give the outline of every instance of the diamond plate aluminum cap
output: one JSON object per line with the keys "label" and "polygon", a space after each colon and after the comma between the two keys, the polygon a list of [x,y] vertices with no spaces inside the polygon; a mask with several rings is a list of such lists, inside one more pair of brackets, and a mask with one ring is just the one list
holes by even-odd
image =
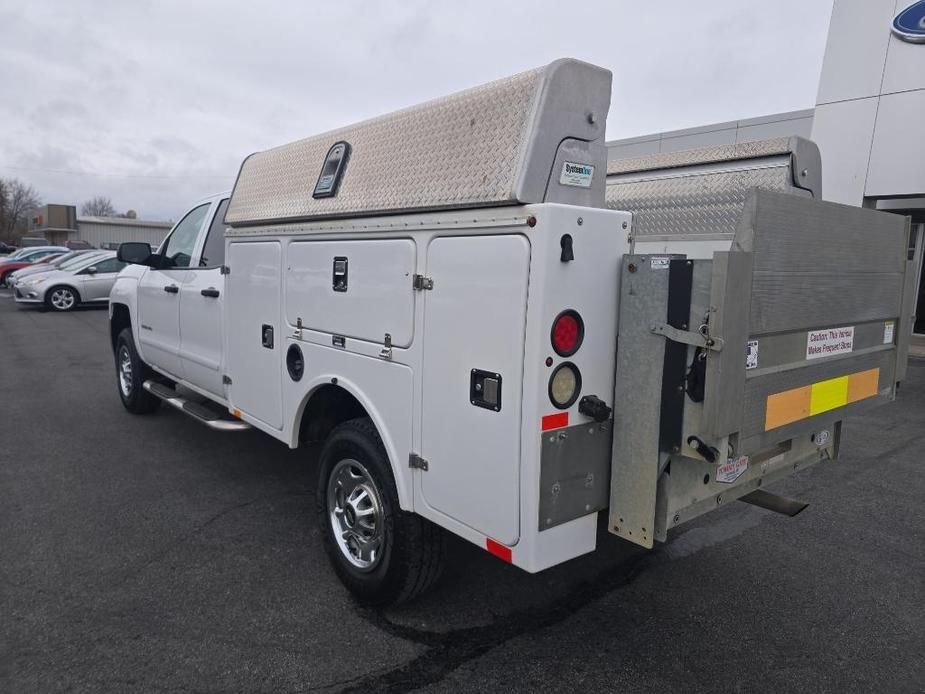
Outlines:
{"label": "diamond plate aluminum cap", "polygon": [[[250,155],[242,164],[224,221],[232,227],[318,219],[544,202],[559,147],[565,140],[577,141],[594,159],[596,174],[603,180],[606,158],[604,131],[610,102],[611,72],[574,59],[560,59],[548,65],[330,132]],[[351,149],[335,196],[315,199],[312,194],[331,146],[343,140]]]}

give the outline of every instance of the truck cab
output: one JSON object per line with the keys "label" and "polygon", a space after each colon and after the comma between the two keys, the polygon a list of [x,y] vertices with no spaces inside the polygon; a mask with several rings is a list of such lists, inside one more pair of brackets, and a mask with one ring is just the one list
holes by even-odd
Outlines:
{"label": "truck cab", "polygon": [[126,244],[122,252],[135,261],[144,256],[157,258],[159,262],[146,265],[133,264],[121,273],[111,293],[111,326],[114,341],[123,329],[130,328],[138,354],[156,372],[221,404],[226,400],[223,384],[223,318],[224,212],[227,207],[229,194],[223,193],[198,202],[181,218],[155,252],[146,244]]}

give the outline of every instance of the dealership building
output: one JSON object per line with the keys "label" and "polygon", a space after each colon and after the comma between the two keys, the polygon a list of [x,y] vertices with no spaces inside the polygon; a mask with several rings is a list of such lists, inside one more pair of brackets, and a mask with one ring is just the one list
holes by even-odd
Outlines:
{"label": "dealership building", "polygon": [[152,247],[157,247],[166,236],[172,226],[170,222],[137,219],[133,217],[108,217],[78,216],[74,205],[48,204],[39,209],[33,218],[29,236],[44,237],[49,244],[62,245],[69,243],[82,242],[96,248],[117,248],[120,243],[132,241],[148,242]]}
{"label": "dealership building", "polygon": [[909,253],[919,269],[915,333],[922,337],[915,342],[925,345],[925,284],[920,276],[925,250],[925,1],[911,3],[907,0],[835,0],[815,108],[608,142],[608,155],[611,160],[635,158],[660,153],[796,135],[814,140],[822,156],[822,197],[827,200],[910,215],[913,224]]}

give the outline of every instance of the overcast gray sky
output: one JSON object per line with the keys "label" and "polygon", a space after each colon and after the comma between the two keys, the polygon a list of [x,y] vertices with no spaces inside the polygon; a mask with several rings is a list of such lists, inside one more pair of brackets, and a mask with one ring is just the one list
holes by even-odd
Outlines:
{"label": "overcast gray sky", "polygon": [[0,177],[16,176],[34,185],[44,201],[77,204],[96,194],[109,196],[118,210],[137,209],[140,217],[175,219],[197,198],[232,187],[240,160],[251,152],[331,129],[569,56],[603,65],[614,72],[614,93],[608,124],[608,140],[814,106],[832,0],[653,0],[488,2],[465,0],[291,2],[97,1],[0,0]]}

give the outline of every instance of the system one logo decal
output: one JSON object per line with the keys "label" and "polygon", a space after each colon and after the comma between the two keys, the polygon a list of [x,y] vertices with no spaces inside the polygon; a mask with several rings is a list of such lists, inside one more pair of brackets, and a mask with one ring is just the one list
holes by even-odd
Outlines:
{"label": "system one logo decal", "polygon": [[925,43],[925,0],[918,0],[898,13],[893,20],[891,28],[893,33],[899,38],[905,41],[915,43]]}

